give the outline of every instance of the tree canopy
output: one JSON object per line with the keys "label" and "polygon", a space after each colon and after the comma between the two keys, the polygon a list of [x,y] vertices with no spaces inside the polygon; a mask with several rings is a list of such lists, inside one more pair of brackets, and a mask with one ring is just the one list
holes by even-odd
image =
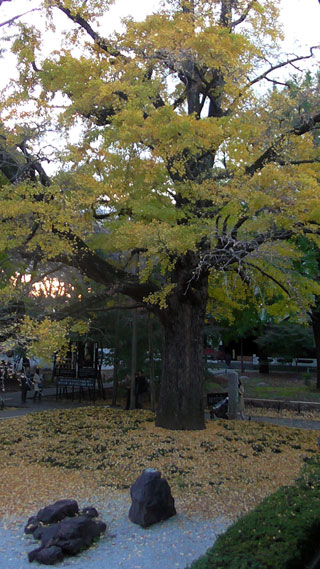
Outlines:
{"label": "tree canopy", "polygon": [[[232,278],[236,291],[243,287],[255,288],[261,279],[287,291],[301,309],[310,302],[319,285],[295,270],[295,262],[302,254],[296,243],[298,235],[307,234],[317,242],[320,217],[318,184],[320,168],[320,154],[317,141],[320,118],[318,81],[280,78],[282,70],[314,56],[314,46],[307,54],[278,57],[280,33],[277,2],[268,0],[170,0],[140,23],[128,18],[122,31],[105,36],[99,22],[112,3],[107,0],[46,0],[40,3],[41,24],[20,17],[10,25],[18,30],[11,48],[17,59],[19,76],[2,94],[2,134],[0,140],[1,197],[0,212],[2,227],[0,246],[3,258],[19,258],[24,266],[37,271],[43,263],[61,263],[103,286],[106,295],[125,294],[157,314],[165,332],[161,391],[156,424],[170,428],[204,428],[202,393],[203,326],[208,298],[226,280]],[[51,50],[46,44],[46,30],[54,31],[58,15],[64,15],[68,27]],[[46,173],[46,160],[56,161],[56,171],[51,177]],[[272,87],[269,91],[256,89],[265,82]]]}

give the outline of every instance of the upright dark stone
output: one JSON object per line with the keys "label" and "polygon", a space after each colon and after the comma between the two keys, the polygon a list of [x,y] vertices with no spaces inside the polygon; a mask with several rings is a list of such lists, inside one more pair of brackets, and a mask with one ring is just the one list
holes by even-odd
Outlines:
{"label": "upright dark stone", "polygon": [[129,512],[129,519],[133,522],[143,527],[147,527],[158,522],[168,519],[176,514],[174,502],[168,482],[163,478],[161,478],[161,473],[154,469],[150,468],[144,470],[132,486],[130,491],[132,502]]}

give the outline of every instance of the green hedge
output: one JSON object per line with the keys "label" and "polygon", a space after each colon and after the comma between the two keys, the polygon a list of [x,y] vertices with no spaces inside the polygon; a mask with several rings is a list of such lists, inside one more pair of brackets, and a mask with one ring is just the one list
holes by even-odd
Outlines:
{"label": "green hedge", "polygon": [[315,555],[320,549],[320,458],[318,454],[307,460],[301,476],[292,487],[284,487],[266,499],[250,513],[242,517],[223,534],[217,540],[215,544],[207,553],[192,564],[189,569],[302,569],[310,563]]}

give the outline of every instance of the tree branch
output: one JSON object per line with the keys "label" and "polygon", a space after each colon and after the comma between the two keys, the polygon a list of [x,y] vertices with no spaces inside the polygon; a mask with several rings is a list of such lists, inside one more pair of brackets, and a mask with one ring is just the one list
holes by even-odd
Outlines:
{"label": "tree branch", "polygon": [[249,266],[257,270],[264,276],[271,280],[278,286],[289,296],[290,296],[290,294],[288,290],[285,286],[272,276],[259,267],[250,262],[245,261],[245,265]]}
{"label": "tree branch", "polygon": [[249,216],[244,216],[238,220],[232,229],[230,234],[232,239],[237,239],[238,231],[241,227],[249,218]]}
{"label": "tree branch", "polygon": [[61,11],[71,20],[75,23],[79,25],[82,29],[86,31],[87,33],[100,48],[101,49],[110,55],[114,57],[120,56],[124,57],[119,50],[113,48],[111,44],[110,44],[96,32],[93,29],[89,23],[82,17],[78,13],[74,14],[72,12],[69,8],[64,7],[59,1],[51,4],[56,7]]}
{"label": "tree branch", "polygon": [[60,254],[53,260],[56,262],[61,262],[66,265],[75,268],[88,277],[98,283],[102,284],[106,287],[108,294],[120,293],[130,297],[139,302],[143,302],[143,299],[151,293],[157,292],[159,289],[150,281],[140,283],[138,276],[132,274],[120,268],[118,268],[89,248],[84,241],[70,230],[64,231],[60,231],[53,227],[52,232],[57,235],[66,240],[71,244],[73,251],[72,255],[64,254]]}
{"label": "tree branch", "polygon": [[[10,26],[14,21],[30,13],[41,10],[39,9],[41,8],[34,8],[25,12],[15,16],[6,21],[0,23],[0,28],[6,26],[6,25]],[[1,3],[2,3],[1,1],[0,5],[1,7]],[[5,1],[10,1],[8,0],[7,0]]]}
{"label": "tree branch", "polygon": [[245,92],[252,86],[256,83],[264,79],[273,83],[278,84],[289,87],[289,83],[283,83],[277,80],[266,77],[271,73],[276,70],[286,66],[286,65],[290,65],[294,67],[294,62],[304,60],[313,57],[313,49],[320,49],[320,45],[318,46],[314,46],[310,47],[310,55],[304,56],[295,56],[295,58],[287,60],[271,67],[263,73],[251,81],[246,85],[244,87],[241,92],[237,95],[230,105],[228,110],[225,111],[224,115],[230,115],[232,107],[236,104],[238,100],[242,98]]}
{"label": "tree branch", "polygon": [[98,307],[96,305],[111,298],[107,293],[103,293],[92,297],[92,296],[81,300],[81,301],[78,300],[69,305],[65,307],[61,310],[55,313],[54,318],[58,320],[64,319],[67,316],[74,316],[79,317],[79,313],[81,310],[81,317],[82,317],[89,312],[107,312],[115,310],[130,310],[138,308],[142,308],[144,306],[142,303],[120,304],[110,306]]}
{"label": "tree branch", "polygon": [[270,68],[250,82],[248,84],[245,88],[245,89],[252,86],[258,82],[262,80],[267,78],[267,74],[268,75],[272,72],[282,68],[288,65],[291,65],[296,62],[299,61],[305,60],[313,57],[313,50],[318,49],[320,48],[320,46],[313,46],[309,48],[310,50],[310,55],[304,56],[296,56],[293,58],[277,64],[273,66],[270,66]]}
{"label": "tree branch", "polygon": [[320,162],[320,159],[306,159],[304,160],[277,160],[277,163],[282,166],[289,165],[311,164],[312,164]]}
{"label": "tree branch", "polygon": [[[73,251],[73,255],[61,254],[53,261],[65,263],[68,266],[74,267],[90,278],[104,285],[110,294],[116,292],[129,296],[135,300],[140,302],[151,293],[157,292],[159,289],[151,281],[140,283],[138,276],[133,275],[126,271],[116,267],[111,263],[99,256],[96,252],[91,250],[80,237],[74,234],[70,229],[63,231],[53,227],[51,231],[72,245]],[[3,151],[0,145],[0,169],[12,183],[19,179],[23,165],[18,161],[13,152]],[[46,186],[50,184],[50,179],[39,164],[32,162],[32,166],[39,174],[41,184]],[[28,161],[30,156],[25,150],[23,156],[27,163],[25,166],[27,172],[30,168]],[[38,228],[37,223],[31,233],[30,240]]]}
{"label": "tree branch", "polygon": [[258,0],[252,0],[248,5],[247,7],[239,19],[234,22],[231,22],[231,29],[233,29],[238,25],[242,23],[247,17],[250,11],[253,6],[257,1]]}
{"label": "tree branch", "polygon": [[289,130],[286,134],[282,134],[276,141],[259,156],[251,166],[247,166],[245,170],[247,175],[252,176],[266,164],[273,161],[278,162],[278,149],[280,149],[281,144],[284,140],[286,136],[291,135],[300,136],[306,133],[311,131],[317,124],[320,124],[320,112],[301,124]]}

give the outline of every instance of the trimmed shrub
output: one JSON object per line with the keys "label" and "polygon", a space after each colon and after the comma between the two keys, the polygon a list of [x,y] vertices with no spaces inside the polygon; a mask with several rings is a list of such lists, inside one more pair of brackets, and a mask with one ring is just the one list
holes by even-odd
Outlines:
{"label": "trimmed shrub", "polygon": [[302,474],[294,486],[282,488],[267,498],[251,512],[241,518],[222,535],[217,540],[215,544],[207,553],[192,564],[189,569],[301,569],[311,562],[315,555],[320,549],[320,457],[316,456],[306,460]]}

